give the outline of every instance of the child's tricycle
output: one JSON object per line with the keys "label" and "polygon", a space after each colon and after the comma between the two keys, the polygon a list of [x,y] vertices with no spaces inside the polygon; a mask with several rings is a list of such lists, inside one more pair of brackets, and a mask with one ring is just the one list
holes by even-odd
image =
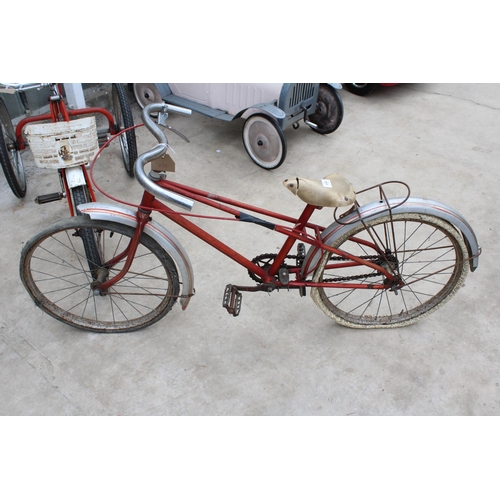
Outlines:
{"label": "child's tricycle", "polygon": [[321,134],[333,133],[343,121],[343,104],[337,90],[342,88],[340,83],[273,83],[269,84],[233,83],[137,83],[132,85],[136,100],[142,108],[149,103],[165,101],[170,104],[181,106],[210,117],[230,121],[239,118],[245,119],[242,133],[244,146],[251,159],[262,168],[271,169],[279,167],[285,159],[287,150],[285,137],[283,132],[290,124],[296,129],[302,119],[314,131]]}

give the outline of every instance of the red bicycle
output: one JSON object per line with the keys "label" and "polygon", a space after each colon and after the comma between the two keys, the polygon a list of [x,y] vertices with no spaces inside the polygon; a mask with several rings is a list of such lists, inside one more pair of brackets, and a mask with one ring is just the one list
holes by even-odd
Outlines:
{"label": "red bicycle", "polygon": [[[311,297],[324,313],[345,326],[357,328],[390,328],[408,325],[426,316],[448,301],[462,285],[469,270],[475,271],[481,251],[472,228],[457,211],[439,202],[410,197],[409,189],[405,183],[385,183],[354,193],[350,184],[339,175],[328,176],[320,182],[299,178],[284,180],[284,185],[306,203],[299,218],[274,212],[168,180],[164,171],[169,169],[168,142],[164,133],[149,117],[156,112],[158,123],[165,126],[169,111],[190,114],[188,110],[165,104],[150,104],[142,112],[143,122],[160,143],[138,158],[135,167],[136,178],[145,189],[139,206],[132,210],[108,204],[92,203],[79,206],[83,215],[55,223],[32,238],[23,248],[20,265],[21,279],[36,305],[53,317],[69,325],[94,332],[117,333],[132,331],[152,324],[167,314],[178,300],[184,310],[195,292],[193,272],[188,255],[174,235],[150,217],[153,211],[160,213],[247,269],[253,285],[226,285],[222,304],[234,317],[240,313],[243,292],[297,290],[302,297],[310,289]],[[190,220],[202,216],[189,213],[196,201],[224,214],[214,219],[257,225],[281,234],[285,241],[277,253],[264,253],[253,258],[246,257]],[[328,228],[310,222],[313,212],[327,206],[335,207],[334,220]],[[82,241],[82,231],[91,231],[98,250],[96,258],[88,257]],[[405,196],[390,199],[387,194],[393,184],[405,190]],[[372,194],[375,200],[361,206],[358,199]],[[180,207],[182,211],[172,209],[158,199]],[[143,167],[151,162],[151,172],[147,175]]]}

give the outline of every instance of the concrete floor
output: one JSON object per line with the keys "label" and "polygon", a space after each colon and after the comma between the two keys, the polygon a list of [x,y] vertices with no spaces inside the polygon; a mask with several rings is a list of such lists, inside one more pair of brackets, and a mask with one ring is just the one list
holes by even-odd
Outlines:
{"label": "concrete floor", "polygon": [[[188,252],[194,267],[196,294],[185,312],[177,305],[163,320],[143,331],[119,335],[95,335],[69,328],[36,309],[19,279],[19,255],[24,243],[45,225],[68,214],[64,201],[40,206],[34,203],[35,196],[59,189],[56,174],[36,168],[29,152],[24,154],[29,192],[23,200],[16,199],[0,174],[1,245],[0,254],[3,284],[0,290],[0,415],[500,415],[500,393],[498,321],[494,319],[500,296],[494,277],[498,266],[500,227],[496,202],[500,185],[500,84],[403,84],[390,88],[380,88],[365,99],[341,90],[346,113],[339,129],[328,137],[316,134],[305,126],[285,131],[289,150],[285,164],[273,171],[264,171],[249,160],[241,140],[242,121],[227,123],[197,115],[189,117],[171,115],[170,123],[190,138],[190,145],[170,133],[177,166],[173,179],[298,216],[303,204],[280,184],[284,178],[298,175],[318,179],[336,171],[349,178],[357,190],[383,181],[399,179],[410,184],[413,195],[440,200],[458,209],[470,221],[483,248],[478,270],[469,276],[465,285],[449,303],[428,318],[401,330],[347,330],[326,317],[308,297],[302,299],[297,292],[245,294],[241,315],[234,319],[220,305],[226,283],[247,284],[247,272],[180,229],[172,228]],[[200,222],[250,257],[274,251],[283,240],[266,229],[250,233],[248,226],[204,221]],[[104,152],[97,166],[97,182],[114,196],[139,202],[140,186],[123,172],[117,143]],[[154,142],[143,128],[138,130],[138,148],[143,152]],[[315,221],[328,225],[332,211],[322,210]],[[134,119],[139,122],[140,110],[133,102]]]}

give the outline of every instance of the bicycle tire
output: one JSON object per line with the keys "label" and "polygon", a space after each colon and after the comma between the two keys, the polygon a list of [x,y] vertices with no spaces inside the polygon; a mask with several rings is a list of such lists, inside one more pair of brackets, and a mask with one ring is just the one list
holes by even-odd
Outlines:
{"label": "bicycle tire", "polygon": [[[395,290],[312,288],[311,297],[324,313],[342,325],[353,328],[395,328],[409,325],[425,317],[446,303],[463,284],[469,268],[468,253],[463,239],[451,224],[435,216],[412,213],[404,213],[391,216],[386,215],[358,225],[330,245],[334,248],[341,249],[355,255],[373,253],[373,249],[362,245],[351,239],[354,237],[376,242],[386,256],[380,258],[380,266],[399,271],[403,286]],[[374,275],[373,270],[364,271],[357,267],[346,267],[343,271],[325,269],[332,255],[326,252],[313,277],[314,282],[338,280],[348,283],[373,284],[383,284],[385,275]]]}
{"label": "bicycle tire", "polygon": [[[126,276],[105,294],[95,294],[92,285],[94,280],[85,266],[85,258],[81,238],[74,237],[78,231],[84,229],[93,231],[104,261],[116,256],[125,249],[134,234],[134,228],[116,222],[92,220],[87,216],[78,216],[59,221],[51,225],[29,240],[21,252],[20,271],[21,279],[29,294],[37,306],[52,317],[70,326],[97,333],[125,333],[148,327],[162,318],[171,310],[179,294],[179,280],[177,270],[170,255],[154,240],[146,234],[142,234],[135,258]],[[98,270],[110,278],[118,273],[124,265],[122,261],[109,269],[103,266]]]}
{"label": "bicycle tire", "polygon": [[26,181],[23,162],[22,163],[21,153],[17,147],[15,131],[8,111],[4,103],[0,98],[0,162],[8,184],[15,196],[22,199],[26,193]]}
{"label": "bicycle tire", "polygon": [[[101,260],[94,233],[91,229],[80,229],[79,234],[82,239],[89,268],[95,280],[96,277],[96,271],[101,265]],[[77,209],[79,205],[93,201],[91,197],[87,185],[81,185],[70,189],[75,212],[78,216],[83,214]]]}
{"label": "bicycle tire", "polygon": [[[112,113],[119,132],[134,125],[133,117],[125,87],[122,83],[112,83]],[[137,158],[137,147],[135,130],[131,130],[119,136],[119,140],[123,159],[123,163],[126,171],[130,177],[134,177],[134,165]]]}

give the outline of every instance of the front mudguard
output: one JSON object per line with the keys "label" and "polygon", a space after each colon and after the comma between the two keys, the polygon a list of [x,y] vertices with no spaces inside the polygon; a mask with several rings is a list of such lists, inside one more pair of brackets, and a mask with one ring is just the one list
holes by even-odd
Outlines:
{"label": "front mudguard", "polygon": [[[468,251],[470,268],[473,273],[478,266],[478,260],[482,249],[478,244],[474,231],[464,217],[454,209],[440,202],[436,201],[410,197],[403,204],[404,198],[387,200],[392,208],[392,214],[411,213],[416,213],[435,216],[449,222],[459,230],[463,236]],[[334,222],[320,234],[322,241],[329,246],[359,223],[359,216],[366,222],[389,213],[389,210],[381,210],[380,202],[374,202],[360,207],[359,212],[355,211],[342,219],[342,224]],[[304,260],[302,270],[302,279],[305,279],[314,272],[322,256],[322,252],[319,248],[311,246]]]}
{"label": "front mudguard", "polygon": [[[155,221],[149,221],[146,225],[144,231],[147,235],[154,239],[159,245],[167,251],[174,261],[177,268],[181,276],[182,286],[181,296],[179,300],[183,310],[186,309],[192,295],[194,295],[194,279],[193,270],[188,255],[182,246],[175,237],[166,229]],[[78,206],[79,210],[84,214],[88,215],[91,219],[111,221],[133,227],[137,227],[137,221],[135,213],[131,210],[109,204],[97,203],[86,203]]]}

